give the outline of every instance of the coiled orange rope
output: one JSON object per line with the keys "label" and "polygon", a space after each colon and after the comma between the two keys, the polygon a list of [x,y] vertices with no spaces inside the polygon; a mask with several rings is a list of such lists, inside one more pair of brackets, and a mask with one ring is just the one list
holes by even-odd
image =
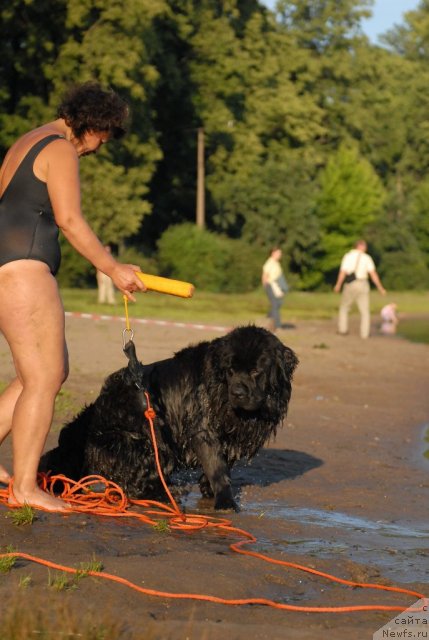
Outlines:
{"label": "coiled orange rope", "polygon": [[[165,482],[160,465],[153,421],[155,414],[150,404],[149,397],[146,393],[147,407],[145,415],[149,423],[157,467],[162,483],[170,501],[170,505],[150,500],[137,500],[128,498],[119,486],[99,476],[89,476],[77,482],[60,475],[54,476],[40,474],[39,479],[42,488],[54,495],[56,483],[61,483],[63,487],[61,497],[73,506],[69,512],[85,513],[104,516],[133,518],[143,523],[155,526],[162,520],[167,520],[171,529],[180,531],[193,532],[205,529],[214,529],[222,533],[237,536],[240,540],[230,545],[230,549],[237,553],[253,557],[269,563],[297,570],[353,588],[362,588],[401,594],[420,600],[426,597],[422,594],[412,590],[372,583],[362,583],[344,579],[303,565],[273,558],[263,554],[243,549],[245,545],[257,542],[256,538],[250,533],[236,527],[227,519],[196,514],[186,514],[181,512]],[[204,601],[227,605],[240,605],[257,604],[287,611],[319,613],[339,613],[365,611],[404,611],[406,606],[377,604],[373,605],[356,605],[333,607],[322,607],[291,605],[265,598],[226,599],[220,597],[202,594],[165,592],[142,587],[124,578],[101,571],[88,571],[88,575],[101,578],[121,584],[145,595],[167,598]],[[15,551],[1,554],[0,558],[13,557],[25,559],[51,568],[74,574],[79,570],[25,553]],[[11,485],[8,489],[0,490],[0,502],[14,509],[16,505],[7,505],[12,490]],[[97,491],[100,484],[104,484],[104,491]]]}

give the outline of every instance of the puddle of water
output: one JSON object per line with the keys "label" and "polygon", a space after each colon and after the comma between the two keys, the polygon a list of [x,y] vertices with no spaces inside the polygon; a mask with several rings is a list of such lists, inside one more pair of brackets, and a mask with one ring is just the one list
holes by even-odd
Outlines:
{"label": "puddle of water", "polygon": [[403,337],[413,342],[416,342],[429,344],[429,323],[427,317],[417,317],[413,318],[403,318],[398,327],[398,334]]}
{"label": "puddle of water", "polygon": [[[374,566],[380,569],[385,577],[406,583],[416,581],[427,582],[429,578],[429,526],[422,525],[371,520],[338,512],[296,507],[289,507],[275,503],[264,503],[264,517],[302,524],[306,538],[274,543],[290,553],[308,554],[326,558],[341,554],[358,563]],[[243,503],[243,509],[256,515],[261,512],[261,504],[253,503]]]}
{"label": "puddle of water", "polygon": [[[346,557],[357,563],[378,568],[386,578],[404,583],[429,581],[429,525],[413,523],[373,520],[340,512],[298,507],[291,507],[278,502],[250,502],[242,494],[241,499],[242,510],[248,515],[267,518],[273,521],[281,521],[283,525],[289,522],[294,523],[294,537],[289,535],[287,539],[277,539],[275,525],[271,528],[273,538],[258,536],[258,547],[271,552],[275,549],[289,554],[317,556],[321,558]],[[188,513],[198,509],[199,493],[196,486],[183,498],[182,505]],[[297,533],[296,524],[301,528]]]}
{"label": "puddle of water", "polygon": [[[373,521],[363,518],[332,511],[326,511],[314,509],[282,506],[276,503],[268,503],[264,502],[264,515],[273,518],[280,518],[290,521],[302,523],[309,523],[321,527],[339,527],[355,531],[375,531],[380,535],[390,537],[425,538],[429,540],[429,527],[425,528],[399,524],[383,521]],[[242,505],[246,510],[255,514],[261,511],[261,505],[256,503],[246,503]]]}

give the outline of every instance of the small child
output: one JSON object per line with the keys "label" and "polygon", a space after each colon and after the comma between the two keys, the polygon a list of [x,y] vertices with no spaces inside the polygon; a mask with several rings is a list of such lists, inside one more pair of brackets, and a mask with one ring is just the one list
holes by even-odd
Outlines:
{"label": "small child", "polygon": [[381,328],[381,332],[386,335],[391,335],[396,333],[396,329],[399,321],[396,313],[397,307],[397,303],[389,303],[383,307],[380,313],[382,321]]}

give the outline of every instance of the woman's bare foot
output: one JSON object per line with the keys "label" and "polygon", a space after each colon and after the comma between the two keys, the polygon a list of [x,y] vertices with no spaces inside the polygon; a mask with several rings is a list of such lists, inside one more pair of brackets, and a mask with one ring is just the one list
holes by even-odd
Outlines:
{"label": "woman's bare foot", "polygon": [[13,492],[11,488],[8,504],[12,506],[22,506],[26,504],[35,508],[38,508],[49,511],[59,511],[63,512],[68,511],[71,507],[71,505],[63,500],[55,497],[45,492],[38,487],[30,492],[21,492],[15,487],[13,487]]}
{"label": "woman's bare foot", "polygon": [[9,482],[11,478],[9,474],[6,470],[1,464],[0,467],[0,483],[5,484],[9,484]]}

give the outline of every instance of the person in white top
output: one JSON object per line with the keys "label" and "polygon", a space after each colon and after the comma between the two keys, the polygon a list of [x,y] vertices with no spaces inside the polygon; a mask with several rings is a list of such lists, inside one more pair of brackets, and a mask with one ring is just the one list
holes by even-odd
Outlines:
{"label": "person in white top", "polygon": [[337,294],[342,291],[338,321],[338,333],[345,336],[348,332],[348,316],[352,305],[356,302],[360,315],[360,336],[364,339],[368,338],[370,333],[370,301],[369,297],[370,287],[368,279],[369,277],[382,295],[387,294],[377,273],[374,262],[370,255],[366,253],[367,249],[367,244],[364,240],[360,240],[355,243],[355,248],[343,256],[334,290]]}
{"label": "person in white top", "polygon": [[[98,289],[98,295],[97,299],[99,304],[106,304],[115,305],[116,302],[115,297],[115,290],[112,278],[97,268],[96,272],[96,276]],[[110,255],[111,249],[110,245],[105,245],[105,249]]]}
{"label": "person in white top", "polygon": [[262,283],[270,302],[271,308],[269,313],[270,323],[269,329],[274,332],[281,327],[280,309],[283,302],[285,293],[289,290],[283,272],[280,262],[282,255],[282,250],[276,247],[271,250],[270,255],[264,264],[262,270]]}

